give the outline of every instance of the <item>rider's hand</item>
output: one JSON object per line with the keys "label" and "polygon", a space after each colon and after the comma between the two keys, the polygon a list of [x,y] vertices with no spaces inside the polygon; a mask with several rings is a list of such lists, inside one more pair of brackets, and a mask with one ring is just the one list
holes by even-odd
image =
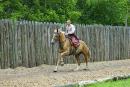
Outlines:
{"label": "rider's hand", "polygon": [[65,33],[65,37],[68,37],[68,33]]}
{"label": "rider's hand", "polygon": [[68,33],[65,33],[65,36],[68,36]]}

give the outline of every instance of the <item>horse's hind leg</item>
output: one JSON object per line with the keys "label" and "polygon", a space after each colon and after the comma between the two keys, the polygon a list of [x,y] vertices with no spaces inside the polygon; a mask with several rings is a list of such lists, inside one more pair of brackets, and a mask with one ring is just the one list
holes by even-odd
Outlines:
{"label": "horse's hind leg", "polygon": [[83,53],[86,65],[86,68],[85,66],[84,70],[88,70],[88,60],[90,56],[90,53],[88,51],[87,53]]}
{"label": "horse's hind leg", "polygon": [[80,62],[79,55],[80,54],[76,55],[75,56],[77,64],[77,68],[73,71],[75,71],[79,70],[80,66]]}

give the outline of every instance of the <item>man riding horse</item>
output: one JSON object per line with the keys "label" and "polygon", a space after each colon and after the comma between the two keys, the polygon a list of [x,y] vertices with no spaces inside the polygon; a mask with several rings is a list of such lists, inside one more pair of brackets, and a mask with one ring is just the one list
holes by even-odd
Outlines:
{"label": "man riding horse", "polygon": [[64,63],[64,59],[66,55],[67,56],[74,55],[77,63],[77,68],[74,70],[78,70],[80,66],[80,59],[79,57],[82,53],[84,56],[84,58],[86,65],[85,69],[88,69],[88,60],[90,57],[90,51],[88,47],[84,41],[78,39],[78,38],[75,34],[75,27],[72,23],[71,25],[71,21],[69,19],[67,22],[66,28],[66,32],[63,31],[59,29],[55,29],[53,35],[51,42],[53,44],[54,42],[58,42],[59,46],[58,48],[59,50],[59,54],[56,67],[54,71],[55,72],[57,72],[59,64],[61,64],[63,67]]}
{"label": "man riding horse", "polygon": [[70,20],[66,20],[68,21],[65,23],[67,23],[66,28],[66,34],[64,35],[68,36],[68,37],[71,41],[73,46],[76,48],[79,46],[79,39],[75,34],[75,27],[73,24],[72,25]]}

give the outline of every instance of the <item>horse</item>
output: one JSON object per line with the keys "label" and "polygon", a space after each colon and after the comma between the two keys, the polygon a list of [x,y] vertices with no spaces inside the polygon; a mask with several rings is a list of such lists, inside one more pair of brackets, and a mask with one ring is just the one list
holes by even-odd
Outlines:
{"label": "horse", "polygon": [[82,53],[84,56],[84,60],[86,64],[86,66],[84,70],[88,70],[88,61],[90,58],[90,51],[88,47],[84,41],[80,40],[79,41],[79,45],[76,49],[74,46],[73,47],[70,40],[67,36],[66,38],[65,32],[59,29],[54,29],[53,37],[52,38],[51,42],[53,45],[56,41],[57,43],[58,41],[59,45],[58,51],[59,55],[56,66],[54,70],[54,72],[57,72],[59,64],[61,64],[62,67],[64,64],[63,59],[64,61],[65,56],[67,56],[74,55],[77,63],[77,68],[73,70],[75,70],[75,71],[79,70],[80,64],[80,58],[79,57]]}

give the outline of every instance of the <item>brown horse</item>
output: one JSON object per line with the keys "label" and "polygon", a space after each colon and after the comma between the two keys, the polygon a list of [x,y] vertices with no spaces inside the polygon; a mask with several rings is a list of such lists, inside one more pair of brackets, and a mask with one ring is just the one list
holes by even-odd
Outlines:
{"label": "brown horse", "polygon": [[80,64],[80,59],[79,58],[80,54],[83,54],[84,56],[85,61],[86,65],[86,68],[84,69],[88,69],[88,65],[87,67],[88,63],[88,59],[90,58],[90,51],[88,47],[85,43],[85,42],[81,40],[79,41],[80,43],[79,47],[75,48],[71,45],[71,43],[70,39],[65,36],[65,32],[62,31],[58,29],[55,29],[54,32],[53,37],[51,43],[53,43],[57,41],[59,42],[59,52],[60,56],[59,54],[60,57],[58,58],[57,65],[54,71],[55,72],[57,72],[58,68],[58,66],[59,64],[64,65],[64,62],[63,61],[65,56],[74,55],[77,63],[78,64],[76,69],[74,70],[79,70]]}

